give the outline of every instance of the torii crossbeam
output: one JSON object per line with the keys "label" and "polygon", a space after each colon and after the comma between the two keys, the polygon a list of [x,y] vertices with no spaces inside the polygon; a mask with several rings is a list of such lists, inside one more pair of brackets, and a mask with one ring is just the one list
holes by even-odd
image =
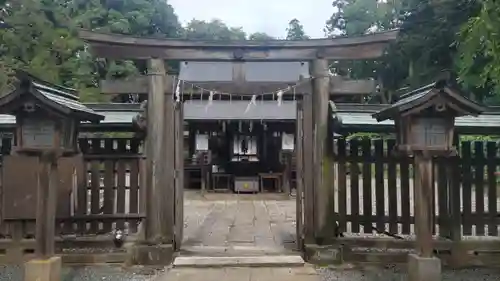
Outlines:
{"label": "torii crossbeam", "polygon": [[153,57],[168,60],[203,61],[292,61],[311,60],[322,58],[333,60],[360,59],[374,59],[380,57],[388,44],[396,39],[398,30],[370,34],[354,37],[339,37],[328,39],[294,40],[277,40],[255,41],[250,40],[240,41],[214,41],[142,38],[113,34],[106,34],[82,30],[78,33],[80,38],[91,44],[92,51],[96,56],[117,59],[148,59]]}

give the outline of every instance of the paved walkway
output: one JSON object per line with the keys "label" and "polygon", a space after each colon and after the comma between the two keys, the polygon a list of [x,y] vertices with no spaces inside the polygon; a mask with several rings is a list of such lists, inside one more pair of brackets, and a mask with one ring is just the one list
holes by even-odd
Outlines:
{"label": "paved walkway", "polygon": [[201,269],[186,268],[178,269],[174,268],[158,278],[154,281],[183,281],[187,280],[192,281],[315,281],[320,280],[319,275],[313,267],[309,266],[303,266],[305,267],[293,268],[223,268],[213,269],[215,268]]}
{"label": "paved walkway", "polygon": [[196,248],[229,249],[267,249],[277,252],[286,252],[295,248],[295,199],[280,200],[276,198],[267,201],[265,195],[208,194],[202,199],[198,195],[185,201],[185,224],[183,244],[183,249],[187,250]]}
{"label": "paved walkway", "polygon": [[[184,219],[185,225],[181,256],[217,256],[234,257],[240,256],[282,255],[295,249],[295,213],[295,199],[287,196],[274,194],[241,195],[235,194],[207,194],[203,196],[199,194],[186,192]],[[319,280],[316,270],[309,266],[296,266],[291,268],[285,267],[239,267],[205,268],[180,267],[171,269],[159,277],[155,281],[182,281],[186,280],[195,281],[278,281],[282,280],[291,281],[314,281]]]}

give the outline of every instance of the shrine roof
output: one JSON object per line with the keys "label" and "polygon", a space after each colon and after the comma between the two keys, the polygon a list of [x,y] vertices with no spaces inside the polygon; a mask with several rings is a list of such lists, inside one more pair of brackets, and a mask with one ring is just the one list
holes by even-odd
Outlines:
{"label": "shrine roof", "polygon": [[0,98],[0,112],[9,113],[6,107],[27,94],[29,94],[46,106],[64,115],[83,121],[87,121],[98,122],[105,119],[105,116],[94,111],[80,102],[76,90],[56,85],[39,79],[25,72],[19,71],[17,75],[19,82],[15,90]]}
{"label": "shrine roof", "polygon": [[[271,101],[257,102],[257,105],[252,106],[246,114],[244,112],[249,101],[232,101],[231,103],[222,101],[213,101],[211,106],[207,107],[208,101],[188,101],[184,103],[184,120],[191,122],[212,122],[216,120],[261,120],[271,122],[294,122],[296,119],[296,102],[290,101],[284,101],[280,107],[276,101]],[[346,104],[340,103],[336,104],[337,110],[337,114],[342,120],[342,125],[341,130],[353,132],[390,132],[394,131],[394,121],[388,120],[377,122],[371,115],[390,105],[382,104]],[[487,111],[477,117],[471,116],[464,116],[456,118],[455,124],[458,132],[470,134],[479,134],[483,132],[494,134],[500,134],[500,107],[489,107]],[[140,111],[139,104],[86,104],[91,108],[105,115],[106,119],[98,126],[121,127],[131,127],[133,117]],[[0,115],[0,125],[2,119]]]}
{"label": "shrine roof", "polygon": [[[284,106],[282,105],[279,112],[270,113],[266,116],[260,116],[253,114],[251,110],[244,114],[248,102],[240,102],[240,106],[233,104],[236,102],[214,105],[206,112],[205,107],[208,101],[204,101],[206,104],[185,102],[184,119],[189,122],[213,122],[214,119],[204,118],[208,116],[217,117],[212,110],[226,108],[222,111],[216,113],[219,115],[225,114],[225,120],[230,117],[237,117],[237,120],[252,120],[249,118],[258,118],[253,120],[260,120],[271,122],[294,122],[296,118],[296,106],[295,102],[290,102]],[[368,104],[341,104],[336,104],[337,110],[337,114],[342,120],[342,124],[341,131],[354,132],[378,132],[385,133],[394,131],[394,122],[390,120],[378,122],[371,115],[390,105]],[[97,131],[110,131],[117,130],[130,131],[132,127],[132,120],[140,110],[139,104],[101,103],[87,103],[85,106],[106,117],[100,124],[81,123],[82,130]],[[500,107],[489,107],[485,112],[476,117],[472,116],[467,116],[457,117],[455,121],[457,132],[467,134],[485,134],[500,135]],[[0,129],[9,129],[15,127],[15,117],[11,115],[6,115],[0,114]],[[271,102],[267,105],[261,106],[259,111],[264,109],[273,111],[278,107],[276,102]],[[262,119],[263,117],[268,118],[274,117],[280,119]],[[220,103],[222,101],[213,101],[214,104]],[[188,116],[187,112],[192,112]]]}

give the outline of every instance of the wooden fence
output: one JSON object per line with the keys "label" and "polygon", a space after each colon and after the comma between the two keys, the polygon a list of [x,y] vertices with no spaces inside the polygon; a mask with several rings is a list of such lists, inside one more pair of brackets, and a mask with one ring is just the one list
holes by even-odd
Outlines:
{"label": "wooden fence", "polygon": [[[345,238],[339,240],[344,246],[349,245],[349,249],[358,248],[384,248],[413,249],[414,228],[413,159],[395,151],[395,140],[366,140],[338,140],[335,144],[336,173],[335,192],[335,212],[341,229],[345,234]],[[435,185],[433,210],[434,218],[433,230],[436,238],[436,247],[444,251],[450,251],[453,244],[460,243],[474,255],[478,256],[478,251],[489,249],[489,253],[500,250],[500,240],[496,240],[498,235],[500,218],[499,211],[500,203],[495,172],[500,164],[499,147],[498,142],[462,142],[459,147],[457,156],[449,157],[439,157],[434,159],[434,175]],[[406,261],[406,253],[391,253],[389,259],[398,256],[402,261]],[[366,255],[361,255],[350,250],[350,257],[354,259],[366,259]],[[493,259],[488,256],[479,263],[489,262]],[[391,238],[380,242],[380,237]]]}
{"label": "wooden fence", "polygon": [[[347,249],[346,257],[358,260],[366,259],[366,255],[356,252],[354,248],[413,249],[413,159],[394,152],[395,140],[338,140],[334,143],[337,163],[335,189],[335,212],[340,226],[346,237],[337,240]],[[122,229],[129,233],[129,242],[137,231],[138,224],[144,217],[139,199],[140,195],[142,158],[140,141],[136,139],[93,139],[80,139],[80,148],[84,154],[86,175],[81,184],[85,188],[78,188],[75,201],[72,206],[72,215],[58,220],[57,235],[57,247],[60,252],[71,251],[72,255],[62,255],[66,262],[90,261],[95,262],[124,261],[125,252],[113,249],[110,234],[114,229]],[[495,142],[461,142],[458,156],[435,159],[435,219],[436,249],[448,252],[457,242],[475,255],[493,250],[500,250],[500,241],[495,239],[498,235],[500,199],[498,199],[496,170],[500,164],[499,145]],[[8,221],[0,224],[0,263],[29,259],[34,250],[34,221]],[[74,253],[79,253],[74,248],[102,249],[103,255],[98,259],[94,252],[80,254],[75,258]],[[392,253],[381,255],[392,261],[400,259],[406,261],[406,253]],[[495,261],[491,256],[483,255],[482,263]],[[387,233],[394,237],[381,242],[377,236],[387,237]],[[483,240],[471,239],[482,236]]]}
{"label": "wooden fence", "polygon": [[[113,249],[112,238],[112,232],[117,229],[123,230],[128,236],[128,241],[133,241],[140,222],[144,217],[139,200],[139,194],[141,182],[140,175],[142,164],[141,143],[138,139],[112,138],[83,138],[78,141],[84,157],[85,169],[82,173],[81,181],[71,197],[71,213],[69,217],[57,218],[56,235],[56,248],[63,253],[63,260],[67,262],[123,262],[125,254],[123,249]],[[0,263],[11,262],[17,262],[31,258],[34,251],[34,220],[24,221],[5,221],[0,224]],[[81,252],[82,248],[94,250]],[[72,255],[64,255],[68,250]]]}

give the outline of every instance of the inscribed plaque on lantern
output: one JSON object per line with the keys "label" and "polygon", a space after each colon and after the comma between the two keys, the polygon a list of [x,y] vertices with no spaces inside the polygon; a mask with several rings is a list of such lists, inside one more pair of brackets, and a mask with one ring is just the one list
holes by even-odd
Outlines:
{"label": "inscribed plaque on lantern", "polygon": [[413,124],[413,129],[412,127],[413,135],[413,143],[418,146],[424,147],[425,146],[446,146],[446,120],[439,118],[418,118]]}
{"label": "inscribed plaque on lantern", "polygon": [[23,147],[29,148],[33,148],[44,149],[53,147],[54,145],[55,125],[53,121],[40,119],[29,118],[23,120],[22,130],[22,135]]}

